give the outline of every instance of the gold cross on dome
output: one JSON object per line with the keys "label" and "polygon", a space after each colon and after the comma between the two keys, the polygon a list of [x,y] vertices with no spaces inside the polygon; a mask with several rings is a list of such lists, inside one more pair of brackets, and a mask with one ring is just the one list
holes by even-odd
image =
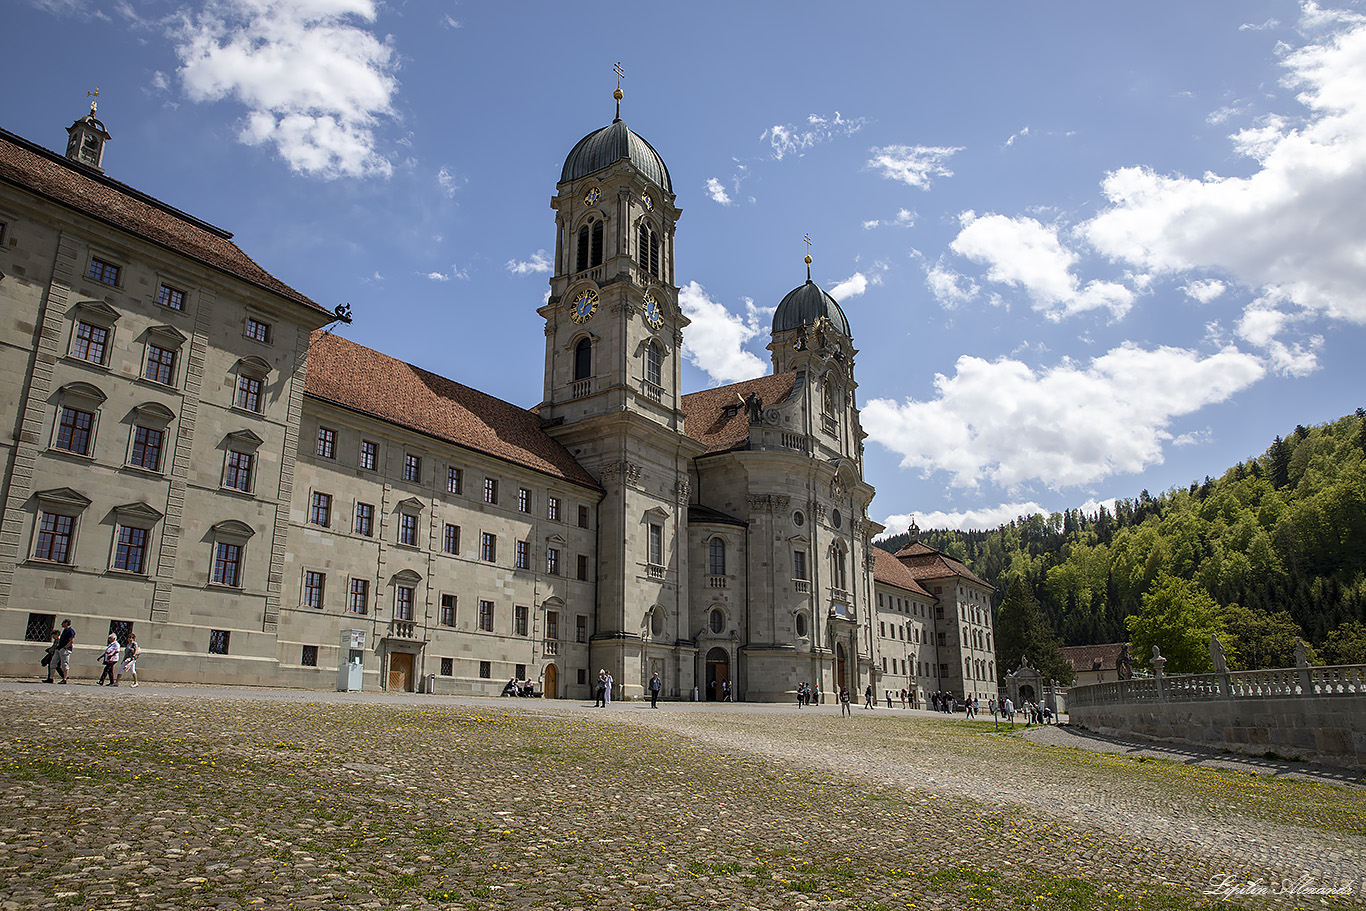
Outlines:
{"label": "gold cross on dome", "polygon": [[621,80],[624,76],[624,72],[621,63],[617,62],[614,67],[614,71],[617,77],[617,89],[620,90]]}
{"label": "gold cross on dome", "polygon": [[807,255],[810,256],[810,250],[812,243],[808,232],[804,237],[804,241],[807,246]]}

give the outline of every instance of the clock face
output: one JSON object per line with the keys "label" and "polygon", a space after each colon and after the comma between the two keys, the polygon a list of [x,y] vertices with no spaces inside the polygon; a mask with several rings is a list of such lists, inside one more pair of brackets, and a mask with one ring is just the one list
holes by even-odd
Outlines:
{"label": "clock face", "polygon": [[644,206],[647,211],[652,211],[654,203],[652,197],[649,193],[643,193],[641,198]]}
{"label": "clock face", "polygon": [[596,291],[591,289],[586,289],[575,297],[571,306],[571,318],[578,323],[584,323],[595,314],[599,301],[599,297]]}
{"label": "clock face", "polygon": [[658,329],[661,325],[663,321],[663,316],[661,308],[658,302],[652,293],[647,293],[643,301],[643,305],[646,322],[654,329]]}
{"label": "clock face", "polygon": [[600,189],[595,186],[588,190],[584,198],[585,204],[592,206],[596,204],[600,198]]}

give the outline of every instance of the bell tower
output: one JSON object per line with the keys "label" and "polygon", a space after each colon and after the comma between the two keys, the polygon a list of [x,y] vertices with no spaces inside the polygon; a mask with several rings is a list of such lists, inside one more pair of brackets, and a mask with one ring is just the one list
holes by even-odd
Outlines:
{"label": "bell tower", "polygon": [[538,311],[546,325],[544,398],[538,410],[545,426],[602,485],[607,494],[599,506],[596,622],[591,640],[591,665],[613,674],[618,699],[640,697],[651,674],[660,671],[667,695],[692,687],[692,651],[675,643],[688,638],[686,525],[689,496],[688,466],[703,449],[683,434],[680,349],[687,318],[680,312],[674,277],[674,231],[680,215],[665,162],[648,142],[627,127],[620,117],[623,94],[618,80],[615,120],[581,139],[568,154],[551,205],[557,230],[549,299]]}
{"label": "bell tower", "polygon": [[101,121],[96,118],[97,101],[99,89],[87,94],[93,96],[89,114],[75,121],[67,130],[69,138],[66,153],[66,158],[87,166],[103,174],[102,159],[105,145],[111,138]]}

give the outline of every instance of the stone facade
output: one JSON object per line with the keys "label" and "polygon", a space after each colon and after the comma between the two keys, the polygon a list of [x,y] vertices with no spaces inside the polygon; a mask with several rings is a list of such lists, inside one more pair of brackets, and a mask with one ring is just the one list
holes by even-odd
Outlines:
{"label": "stone facade", "polygon": [[661,673],[666,698],[789,700],[803,681],[831,692],[909,688],[921,704],[934,689],[986,697],[993,665],[988,585],[928,547],[893,559],[870,544],[883,527],[870,519],[851,329],[837,303],[808,279],[784,299],[774,317],[771,376],[685,395],[680,384],[684,317],[674,276],[675,199],[663,159],[618,119],[573,147],[554,195],[555,265],[545,306],[545,397],[535,409],[520,408],[322,331],[340,319],[257,267],[222,231],[103,176],[103,124],[77,122],[76,156],[66,159],[10,134],[0,134],[0,375],[18,395],[4,399],[4,510],[0,541],[0,672],[32,675],[51,624],[69,616],[78,628],[78,669],[111,632],[136,630],[151,678],[331,688],[356,651],[362,688],[494,694],[511,678],[529,678],[547,696],[589,698],[600,668],[616,678],[616,698],[640,698],[651,673]]}

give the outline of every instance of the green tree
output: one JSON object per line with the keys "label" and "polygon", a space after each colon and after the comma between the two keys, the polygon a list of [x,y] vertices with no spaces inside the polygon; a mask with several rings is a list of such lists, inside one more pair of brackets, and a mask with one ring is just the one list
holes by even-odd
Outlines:
{"label": "green tree", "polygon": [[1207,673],[1214,670],[1209,651],[1210,635],[1218,635],[1232,665],[1237,655],[1232,649],[1216,602],[1193,582],[1163,574],[1156,581],[1151,591],[1142,597],[1142,606],[1139,613],[1126,618],[1133,653],[1146,663],[1155,644],[1160,648],[1162,656],[1167,659],[1165,673]]}
{"label": "green tree", "polygon": [[1278,490],[1289,485],[1290,448],[1278,434],[1268,452],[1270,467],[1270,478],[1274,487]]}
{"label": "green tree", "polygon": [[[1231,604],[1219,609],[1219,614],[1229,635],[1226,648],[1231,647],[1229,654],[1236,654],[1236,660],[1230,660],[1229,665],[1235,669],[1246,670],[1293,667],[1296,663],[1295,654],[1295,640],[1305,638],[1302,630],[1286,611],[1271,613],[1263,610]],[[1317,664],[1317,656],[1310,647],[1309,661]]]}
{"label": "green tree", "polygon": [[1011,576],[1006,595],[997,612],[996,635],[996,650],[998,666],[998,679],[1017,669],[1025,658],[1046,678],[1070,685],[1073,678],[1072,667],[1062,654],[1057,634],[1048,624],[1037,602],[1020,576]]}
{"label": "green tree", "polygon": [[1336,665],[1343,664],[1366,664],[1366,625],[1358,620],[1347,620],[1328,633],[1323,655],[1328,663]]}

